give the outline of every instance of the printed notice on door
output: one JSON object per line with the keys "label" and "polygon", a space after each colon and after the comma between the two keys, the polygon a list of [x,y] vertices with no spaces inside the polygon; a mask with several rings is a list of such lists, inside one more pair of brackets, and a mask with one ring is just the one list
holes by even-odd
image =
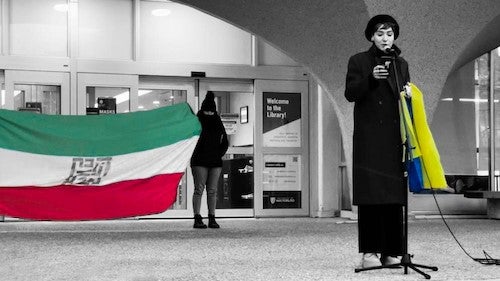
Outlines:
{"label": "printed notice on door", "polygon": [[300,155],[264,155],[263,158],[264,162],[263,179],[263,191],[301,191],[300,159]]}
{"label": "printed notice on door", "polygon": [[266,147],[301,147],[301,93],[287,93],[263,92],[263,145]]}

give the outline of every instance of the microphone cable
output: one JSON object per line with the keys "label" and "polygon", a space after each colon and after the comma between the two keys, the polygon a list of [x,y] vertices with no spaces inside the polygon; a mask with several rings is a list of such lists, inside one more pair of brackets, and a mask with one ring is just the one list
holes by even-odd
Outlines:
{"label": "microphone cable", "polygon": [[484,250],[482,250],[484,254],[485,258],[475,258],[470,255],[464,248],[458,240],[453,232],[445,219],[437,200],[435,191],[436,189],[431,188],[433,197],[434,199],[440,215],[445,225],[456,242],[466,255],[473,260],[481,264],[486,265],[500,265],[500,259],[496,259],[492,257]]}

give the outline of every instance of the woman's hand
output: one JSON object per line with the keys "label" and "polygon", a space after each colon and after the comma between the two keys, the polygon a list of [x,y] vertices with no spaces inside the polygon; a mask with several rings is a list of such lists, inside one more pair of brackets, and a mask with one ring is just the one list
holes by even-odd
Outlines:
{"label": "woman's hand", "polygon": [[376,65],[373,70],[372,73],[373,77],[376,79],[387,79],[389,73],[385,66],[383,65]]}

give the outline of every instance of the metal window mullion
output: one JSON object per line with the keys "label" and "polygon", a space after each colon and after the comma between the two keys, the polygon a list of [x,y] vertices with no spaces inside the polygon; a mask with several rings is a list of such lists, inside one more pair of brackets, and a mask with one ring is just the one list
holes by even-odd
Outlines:
{"label": "metal window mullion", "polygon": [[489,71],[490,75],[489,80],[489,96],[488,100],[489,106],[489,121],[490,125],[489,136],[489,188],[492,191],[496,189],[495,184],[495,133],[496,129],[495,122],[495,109],[494,105],[495,89],[494,85],[495,77],[495,64],[493,50],[489,54]]}

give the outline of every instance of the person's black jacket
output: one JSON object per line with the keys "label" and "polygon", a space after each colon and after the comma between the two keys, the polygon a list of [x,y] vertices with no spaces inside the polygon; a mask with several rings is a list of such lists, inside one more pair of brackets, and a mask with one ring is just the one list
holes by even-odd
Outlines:
{"label": "person's black jacket", "polygon": [[[372,75],[373,68],[378,64],[383,64],[381,61],[383,53],[373,45],[368,51],[356,54],[349,59],[346,81],[345,98],[354,104],[353,163],[353,205],[380,204],[403,204],[407,201],[406,192],[406,180],[404,176],[403,155],[403,149],[400,132],[400,121],[398,105],[399,96],[394,77],[395,73],[391,62],[388,80],[376,80]],[[400,87],[404,86],[410,79],[407,62],[402,57],[397,57],[396,61]],[[399,49],[394,46],[399,54]]]}
{"label": "person's black jacket", "polygon": [[214,115],[206,115],[200,110],[197,114],[199,120],[201,124],[202,130],[198,141],[191,159],[191,166],[216,167],[222,167],[222,159],[228,148],[228,141],[226,132],[219,116],[216,112]]}

